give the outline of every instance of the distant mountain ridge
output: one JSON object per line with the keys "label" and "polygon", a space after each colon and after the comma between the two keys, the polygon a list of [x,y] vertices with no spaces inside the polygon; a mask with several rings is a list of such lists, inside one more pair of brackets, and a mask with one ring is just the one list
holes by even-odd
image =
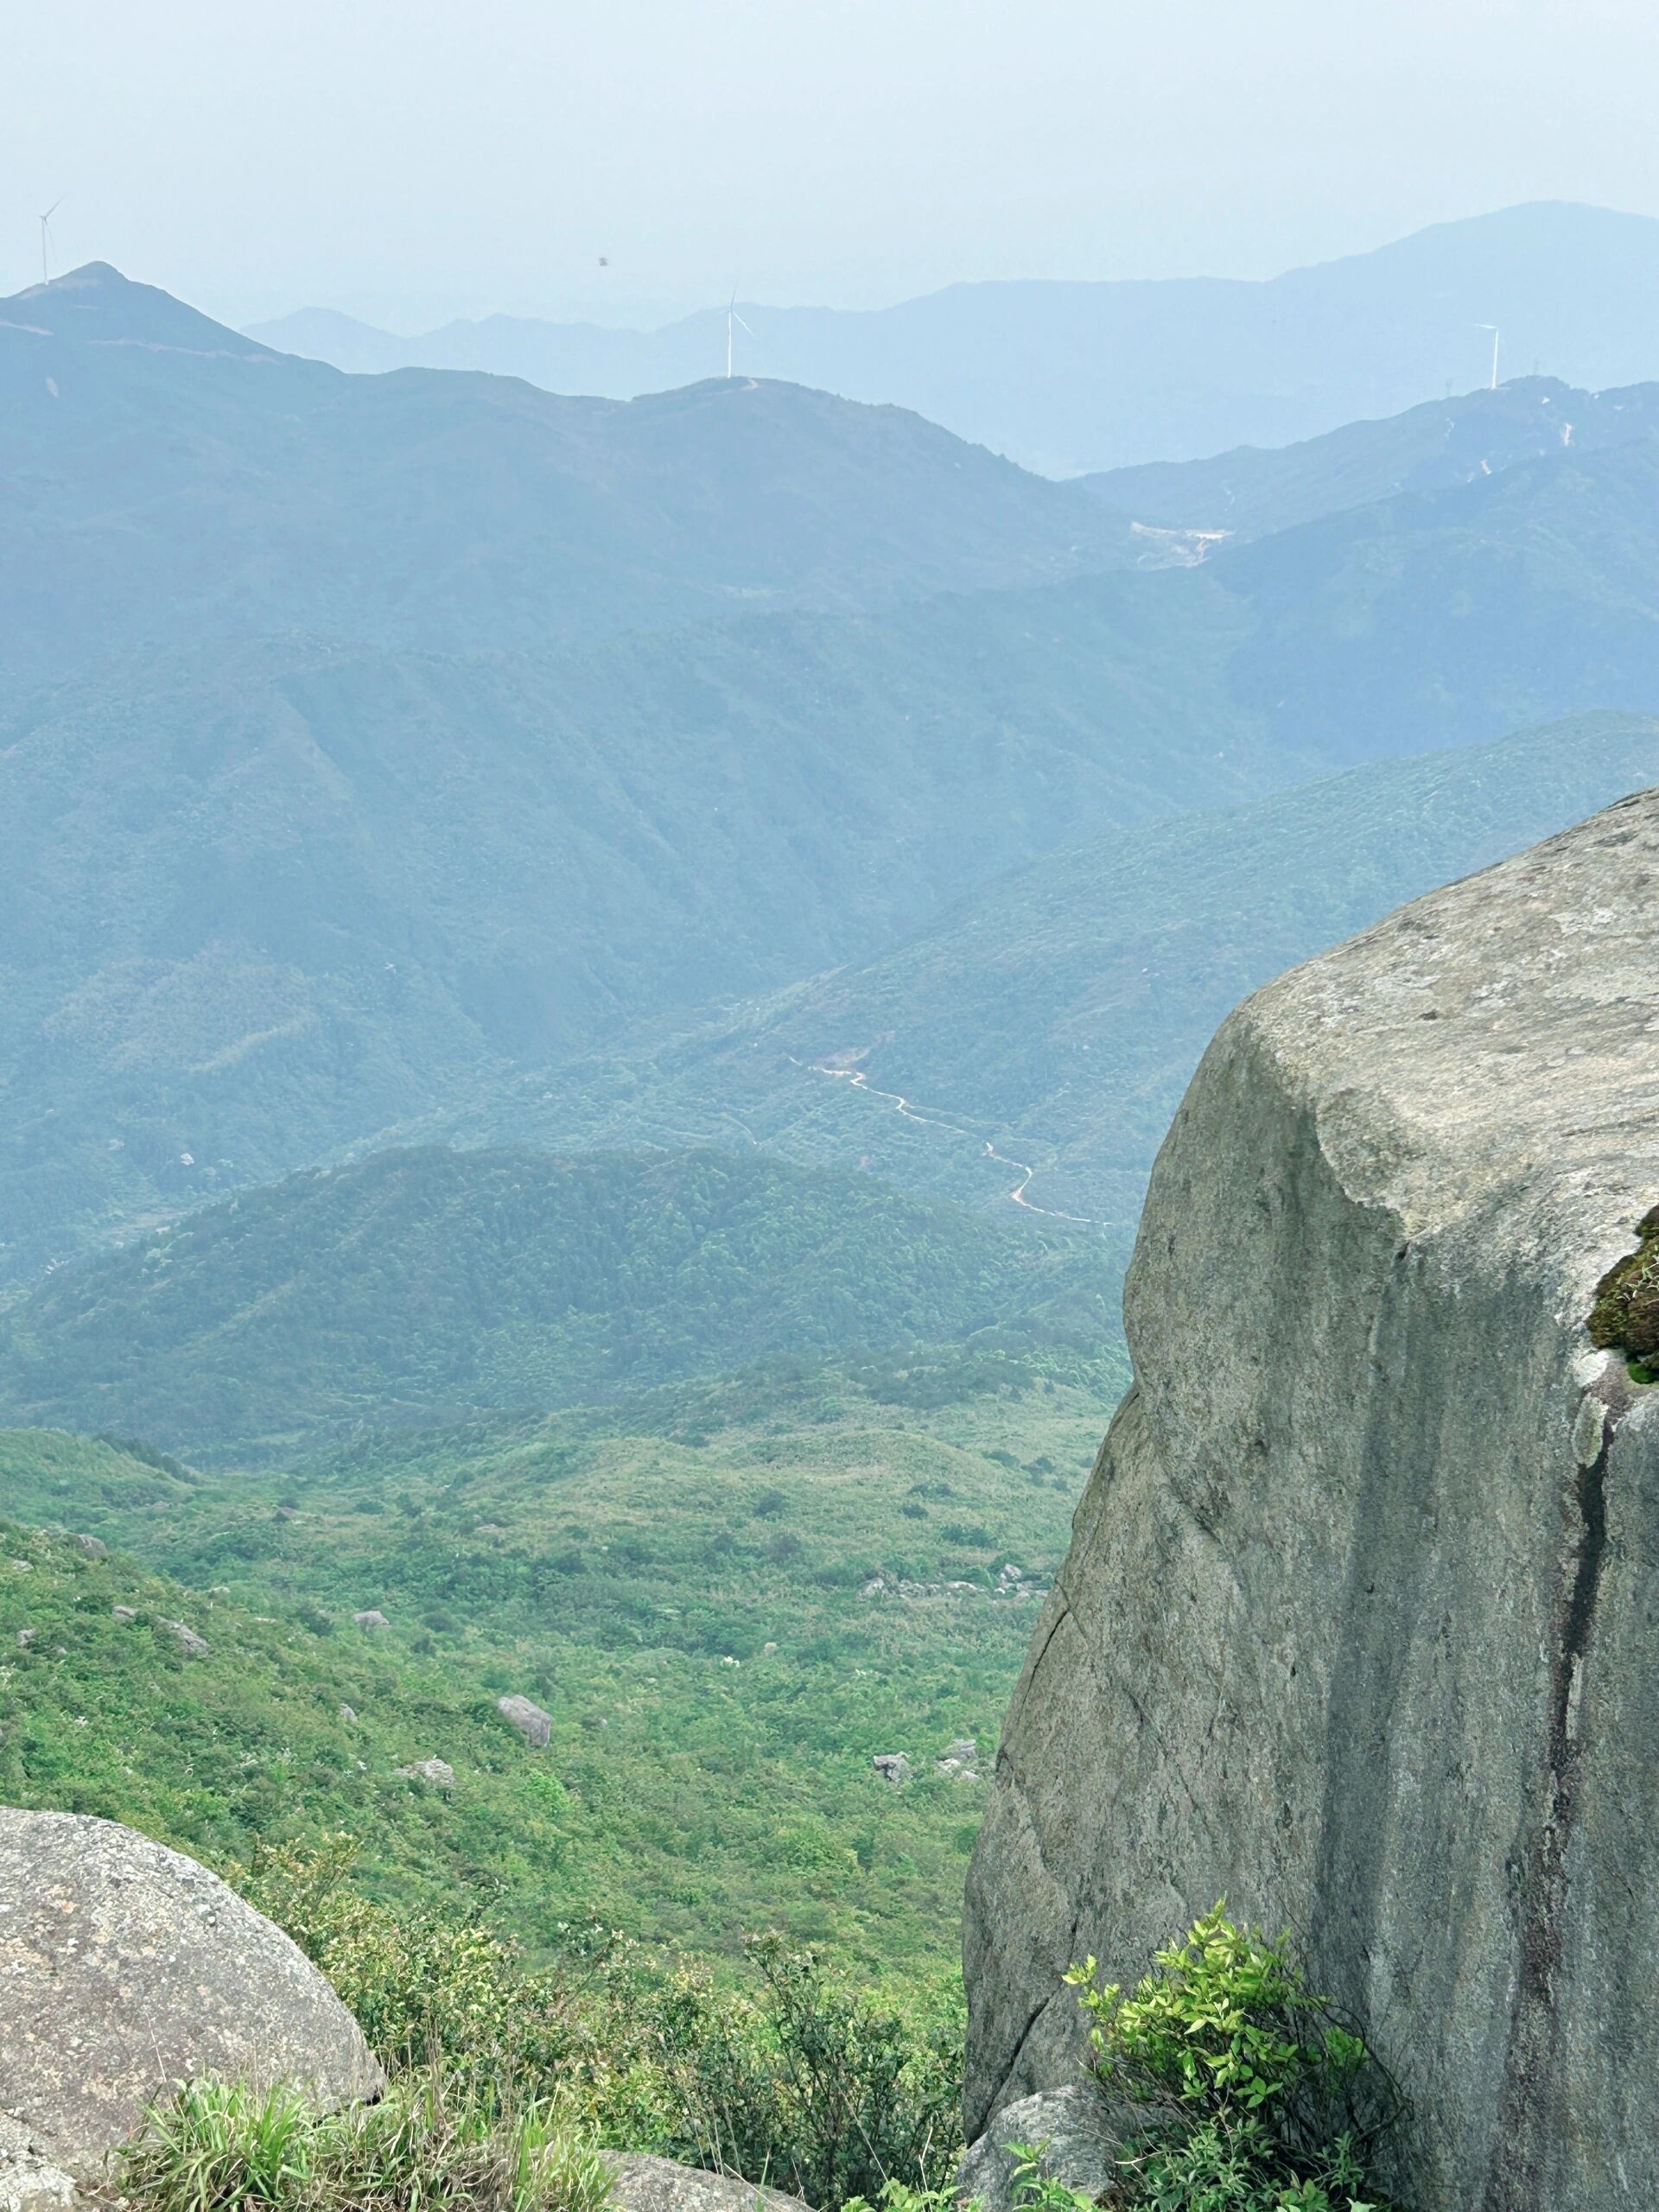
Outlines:
{"label": "distant mountain ridge", "polygon": [[[1209,279],[964,283],[881,310],[854,311],[741,303],[753,337],[740,335],[740,367],[868,401],[895,402],[1032,467],[1058,476],[1213,454],[1243,444],[1280,446],[1484,382],[1493,323],[1501,327],[1503,372],[1541,373],[1595,390],[1659,377],[1659,221],[1603,209],[1546,201],[1435,226],[1382,248],[1259,282]],[[252,327],[261,341],[363,371],[418,365],[516,374],[550,390],[627,397],[708,378],[725,359],[726,311],[713,308],[653,332],[635,332],[498,315],[402,340],[329,311],[312,309]]]}
{"label": "distant mountain ridge", "polygon": [[0,683],[27,689],[128,648],[302,632],[406,647],[538,649],[766,607],[873,608],[944,590],[1018,585],[1130,563],[1139,555],[1127,526],[1079,489],[1047,483],[898,409],[870,409],[783,384],[719,380],[631,403],[556,397],[509,379],[412,371],[370,381],[269,351],[101,264],[0,302],[0,464],[10,489],[0,530]]}
{"label": "distant mountain ridge", "polygon": [[1491,389],[1428,402],[1388,420],[1352,423],[1315,439],[1278,448],[1242,448],[1205,460],[1146,465],[1083,478],[1081,483],[1142,529],[1201,540],[1192,550],[1211,554],[1225,543],[1255,538],[1408,493],[1434,493],[1491,476],[1527,461],[1602,450],[1659,435],[1659,382],[1592,393],[1548,378],[1523,378]]}

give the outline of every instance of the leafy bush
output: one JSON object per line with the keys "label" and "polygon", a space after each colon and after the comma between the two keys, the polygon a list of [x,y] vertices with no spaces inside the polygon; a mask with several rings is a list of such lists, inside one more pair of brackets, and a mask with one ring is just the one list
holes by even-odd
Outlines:
{"label": "leafy bush", "polygon": [[[289,1931],[330,1978],[389,2069],[405,2076],[437,2065],[473,2099],[503,2099],[515,2088],[544,2099],[557,2090],[564,2116],[594,2139],[785,2188],[826,2212],[894,2182],[925,2190],[949,2175],[959,2148],[960,2022],[947,2014],[925,2024],[882,2009],[830,1976],[814,1955],[768,1936],[749,1942],[750,1986],[728,1986],[694,1961],[656,1959],[605,1928],[567,1929],[556,1966],[531,1969],[507,1941],[484,1928],[438,1915],[393,1915],[359,1896],[348,1881],[355,1848],[343,1839],[322,1849],[290,1846],[260,1853],[241,1879],[250,1900]],[[158,2203],[154,2212],[210,2212],[210,2208]]]}
{"label": "leafy bush", "polygon": [[289,2085],[263,2091],[209,2079],[185,2084],[174,2098],[152,2107],[137,2139],[122,2154],[120,2180],[124,2197],[144,2212],[237,2212],[245,2205],[264,2212],[598,2212],[608,2192],[608,2175],[596,2155],[579,2148],[558,2105],[547,2101],[519,2104],[432,2069],[394,2082],[380,2102],[321,2115]]}
{"label": "leafy bush", "polygon": [[1067,1974],[1088,2018],[1094,2068],[1103,2083],[1139,2116],[1111,2202],[1151,2212],[1382,2212],[1367,2179],[1378,2142],[1404,2115],[1403,2098],[1362,2034],[1326,1999],[1311,1992],[1286,1938],[1268,1943],[1257,1930],[1234,1925],[1220,1904],[1179,1943],[1158,1954],[1155,1968],[1127,1999],[1118,1985],[1101,1985],[1093,1957]]}

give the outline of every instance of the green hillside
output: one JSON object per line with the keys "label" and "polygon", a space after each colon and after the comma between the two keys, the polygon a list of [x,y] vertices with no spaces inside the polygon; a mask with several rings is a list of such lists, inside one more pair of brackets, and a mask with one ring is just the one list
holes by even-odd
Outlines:
{"label": "green hillside", "polygon": [[[276,1477],[169,1472],[115,1447],[38,1431],[0,1433],[0,1798],[115,1816],[214,1860],[245,1856],[254,1842],[344,1829],[361,1839],[370,1888],[388,1898],[485,1907],[536,1947],[562,1922],[594,1915],[630,1933],[733,1951],[745,1929],[782,1926],[867,1973],[896,1980],[952,1967],[963,1878],[986,1783],[938,1772],[935,1762],[969,1735],[988,1758],[1036,1614],[1033,1598],[1064,1549],[1068,1519],[1119,1376],[1111,1367],[1003,1351],[749,1376],[682,1389],[630,1408],[374,1441]],[[505,1694],[528,1694],[551,1716],[550,1748],[533,1754],[493,1709]],[[435,1756],[454,1769],[453,1792],[393,1771]],[[17,1522],[98,1536],[114,1548],[104,1560]],[[914,1779],[893,1789],[870,1765],[890,1750],[910,1757]],[[372,1607],[391,1624],[365,1637],[350,1615]],[[172,1621],[203,1637],[209,1654],[188,1657]]]}
{"label": "green hillside", "polygon": [[1147,728],[1162,645],[1133,638],[1109,604],[1071,608],[1065,638],[1035,653],[1028,632],[1036,608],[1018,596],[950,600],[885,618],[764,617],[556,657],[400,657],[296,641],[139,658],[108,678],[67,686],[0,723],[0,874],[9,890],[0,1034],[0,1276],[26,1277],[119,1224],[155,1217],[226,1187],[270,1179],[450,1097],[475,1076],[588,1049],[637,1019],[773,986],[878,950],[986,879],[1092,827],[1246,795],[1282,771],[1243,740],[1217,760],[1209,702],[1160,709],[1154,742]]}
{"label": "green hillside", "polygon": [[1351,423],[1321,436],[1280,448],[1243,447],[1205,460],[1147,463],[1081,479],[1103,501],[1148,530],[1214,534],[1223,542],[1255,538],[1405,493],[1438,491],[1493,475],[1524,461],[1624,445],[1659,432],[1659,386],[1647,384],[1596,393],[1575,389],[1552,378],[1533,377],[1418,405],[1394,417]]}
{"label": "green hillside", "polygon": [[1220,1019],[1250,990],[1436,885],[1485,867],[1659,778],[1659,721],[1608,714],[1551,725],[1479,747],[1368,766],[1222,815],[1194,814],[1071,849],[1015,874],[887,956],[808,982],[699,1029],[649,1038],[631,1055],[594,1060],[491,1094],[452,1125],[467,1141],[632,1142],[741,1124],[774,1152],[830,1165],[864,1160],[897,1184],[1009,1213],[1010,1156],[1036,1168],[1026,1201],[1102,1219],[1118,1243],[1133,1230],[1149,1165],[1203,1049]]}
{"label": "green hillside", "polygon": [[970,1213],[906,1198],[873,1179],[710,1152],[569,1156],[430,1149],[373,1154],[356,1166],[308,1172],[217,1204],[105,1258],[60,1272],[0,1319],[0,1400],[16,1420],[141,1433],[186,1453],[270,1456],[315,1434],[506,1408],[565,1406],[775,1355],[806,1357],[960,1338],[1028,1315],[1105,1338],[1115,1329],[1107,1250],[1096,1234],[990,1224]]}
{"label": "green hillside", "polygon": [[1047,482],[898,408],[868,408],[792,385],[721,379],[632,401],[557,397],[510,378],[420,371],[359,378],[261,346],[98,263],[0,303],[0,461],[10,490],[0,524],[0,691],[65,675],[137,644],[186,645],[298,631],[398,648],[543,646],[772,606],[871,607],[941,590],[1027,583],[1135,557],[1126,525],[1076,487]]}

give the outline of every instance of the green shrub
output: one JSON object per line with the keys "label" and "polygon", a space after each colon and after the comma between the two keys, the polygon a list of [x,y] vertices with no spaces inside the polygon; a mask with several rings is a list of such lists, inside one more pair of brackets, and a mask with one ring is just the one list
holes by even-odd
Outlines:
{"label": "green shrub", "polygon": [[[658,1959],[603,1927],[566,1930],[556,1965],[533,1970],[506,1940],[480,1925],[435,1914],[393,1914],[362,1897],[349,1881],[356,1847],[342,1839],[323,1848],[288,1846],[261,1851],[240,1878],[245,1895],[293,1936],[327,1974],[391,2071],[407,2078],[435,2065],[474,2099],[558,2095],[565,2120],[592,2139],[784,2188],[825,2212],[894,2183],[925,2190],[949,2176],[960,2147],[960,2021],[948,2012],[925,2023],[883,2009],[831,1976],[815,1955],[767,1936],[747,1944],[748,1986],[731,1986],[694,1961]],[[209,2212],[170,2203],[154,2212]]]}
{"label": "green shrub", "polygon": [[210,2079],[186,2084],[172,2099],[152,2107],[137,2137],[121,2156],[120,2183],[124,2198],[142,2212],[598,2212],[609,2191],[608,2175],[595,2154],[580,2148],[557,2104],[546,2101],[521,2103],[430,2069],[394,2082],[380,2102],[321,2115],[289,2085],[262,2091]]}
{"label": "green shrub", "polygon": [[1157,1955],[1156,1969],[1127,1998],[1117,1985],[1102,1985],[1093,1957],[1067,1974],[1088,2018],[1095,2071],[1114,2095],[1142,2117],[1120,2162],[1121,2180],[1109,2202],[1152,2212],[1381,2212],[1382,2202],[1368,2180],[1378,2144],[1405,2114],[1398,2088],[1357,2030],[1326,1999],[1312,1992],[1286,1938],[1268,1943],[1257,1930],[1234,1925],[1220,1904],[1178,1944]]}

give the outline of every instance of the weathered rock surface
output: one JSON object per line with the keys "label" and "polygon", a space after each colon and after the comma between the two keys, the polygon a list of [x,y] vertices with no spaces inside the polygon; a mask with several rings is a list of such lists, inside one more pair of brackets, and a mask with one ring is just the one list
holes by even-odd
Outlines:
{"label": "weathered rock surface", "polygon": [[1097,2198],[1115,2179],[1122,2138],[1105,2096],[1091,2082],[1077,2082],[1028,2096],[1002,2107],[985,2132],[964,2153],[958,2170],[957,2193],[963,2203],[981,2205],[985,2212],[1013,2212],[1014,2164],[1012,2146],[1040,2151],[1043,2173],[1073,2190]]}
{"label": "weathered rock surface", "polygon": [[545,1749],[550,1742],[551,1718],[544,1710],[523,1694],[500,1696],[497,1701],[497,1710],[520,1734],[531,1750]]}
{"label": "weathered rock surface", "polygon": [[969,2129],[1014,2098],[1075,2078],[1081,2031],[1061,1971],[1091,1949],[1121,1980],[1224,1891],[1236,1914],[1305,1931],[1317,1981],[1364,2016],[1417,2103],[1409,2193],[1425,2212],[1587,2212],[1659,2202],[1659,1389],[1633,1386],[1621,1357],[1592,1351],[1585,1325],[1597,1286],[1659,1196],[1659,793],[1646,793],[1491,872],[1428,897],[1257,995],[1223,1025],[1192,1084],[1155,1168],[1125,1299],[1135,1379],[1104,1443],[1011,1707],[968,1893]]}
{"label": "weathered rock surface", "polygon": [[644,2153],[605,2153],[604,2158],[614,2177],[609,2203],[620,2212],[810,2212],[801,2199],[769,2188],[676,2164],[660,2157]]}
{"label": "weathered rock surface", "polygon": [[323,2104],[379,2094],[385,2079],[355,2023],[320,1973],[286,1936],[197,1863],[109,1821],[81,1816],[0,1808],[0,2113],[29,2143],[30,2162],[86,2180],[100,2177],[109,2151],[131,2133],[149,2098],[175,2082],[212,2071],[265,2085],[284,2077],[306,2085]]}
{"label": "weathered rock surface", "polygon": [[78,2194],[73,2177],[48,2162],[41,2146],[24,2126],[0,2113],[0,2212],[67,2212],[76,2202]]}

